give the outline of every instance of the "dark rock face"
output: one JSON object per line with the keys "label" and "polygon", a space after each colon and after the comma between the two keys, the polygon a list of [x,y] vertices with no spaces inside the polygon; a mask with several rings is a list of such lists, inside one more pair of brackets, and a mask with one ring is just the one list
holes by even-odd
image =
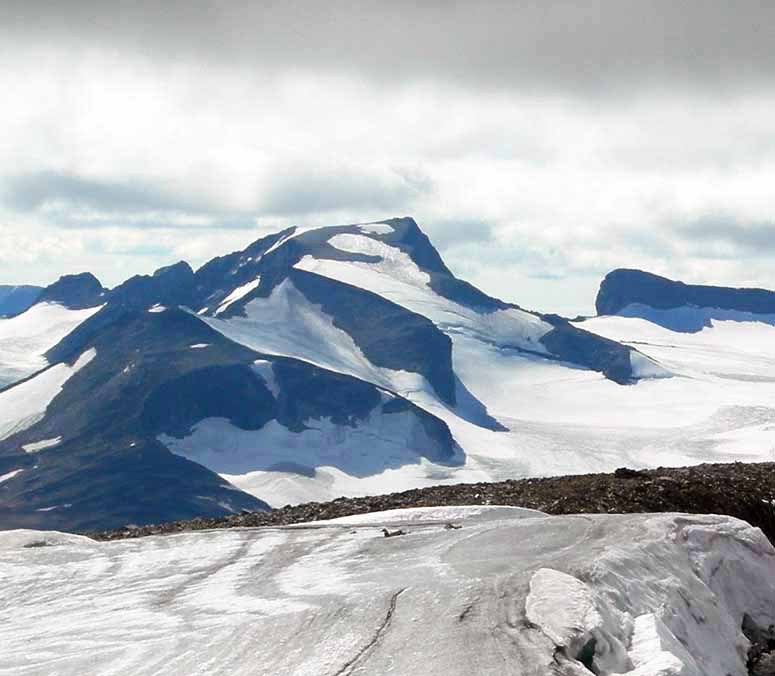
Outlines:
{"label": "dark rock face", "polygon": [[555,316],[544,316],[543,318],[553,324],[555,328],[540,339],[550,352],[562,360],[581,365],[602,373],[611,380],[619,384],[627,384],[633,382],[633,376],[630,355],[632,350],[626,346],[579,329],[563,319]]}
{"label": "dark rock face", "polygon": [[716,308],[756,314],[775,314],[775,292],[762,289],[742,289],[710,286],[690,285],[638,270],[618,269],[608,274],[603,280],[596,301],[596,307],[598,315],[607,315],[616,314],[630,304],[642,304],[657,309],[669,309],[686,306],[692,306],[704,308]]}
{"label": "dark rock face", "polygon": [[775,626],[761,627],[746,613],[743,618],[742,627],[742,632],[750,642],[747,658],[748,673],[752,676],[775,676]]}
{"label": "dark rock face", "polygon": [[0,491],[0,523],[3,529],[20,528],[71,531],[83,528],[103,528],[106,523],[117,527],[122,524],[148,524],[166,520],[168,514],[179,514],[186,519],[227,514],[245,509],[260,511],[268,509],[268,505],[261,500],[237,490],[222,478],[202,466],[171,453],[158,442],[142,439],[135,441],[123,440],[119,449],[113,441],[109,446],[96,438],[82,438],[62,445],[56,449],[63,457],[55,459],[53,453],[38,458],[47,465],[44,472],[24,471]]}
{"label": "dark rock face", "polygon": [[312,419],[330,418],[334,424],[353,427],[360,421],[365,419],[381,402],[379,391],[368,383],[343,375],[311,367],[303,362],[287,359],[274,361],[273,372],[280,390],[274,415],[282,425],[295,432],[301,432],[306,428],[305,421]]}
{"label": "dark rock face", "polygon": [[195,282],[194,273],[190,266],[185,261],[171,266],[159,269],[151,276],[135,276],[110,292],[109,297],[111,304],[129,307],[146,309],[157,305],[186,305],[190,303]]}
{"label": "dark rock face", "polygon": [[33,286],[14,286],[0,285],[0,317],[8,317],[23,313],[36,302],[43,290],[41,287]]}
{"label": "dark rock face", "polygon": [[91,308],[105,302],[106,291],[96,277],[90,273],[80,273],[82,274],[64,276],[43,291],[38,298],[36,302],[50,302],[59,303],[71,309],[76,310]]}
{"label": "dark rock face", "polygon": [[226,419],[243,430],[258,430],[272,418],[275,401],[271,393],[264,384],[252,371],[248,365],[234,364],[223,366],[207,366],[190,372],[163,383],[150,394],[143,407],[142,418],[142,427],[153,435],[164,433],[179,437],[189,434],[194,424],[206,418],[217,417]]}

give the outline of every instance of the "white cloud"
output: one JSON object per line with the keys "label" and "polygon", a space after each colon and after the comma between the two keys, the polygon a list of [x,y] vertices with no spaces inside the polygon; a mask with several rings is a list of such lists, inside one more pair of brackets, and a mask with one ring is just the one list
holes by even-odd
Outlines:
{"label": "white cloud", "polygon": [[[712,99],[707,93],[652,89],[641,97],[612,97],[596,100],[557,91],[539,95],[532,91],[475,89],[439,79],[401,83],[367,79],[357,74],[258,68],[244,64],[153,61],[137,53],[94,46],[82,49],[30,44],[25,50],[3,52],[0,90],[13,93],[0,109],[0,126],[8,131],[0,148],[0,195],[0,254],[5,282],[46,282],[62,273],[91,269],[108,284],[184,257],[195,265],[287,225],[355,222],[397,215],[413,214],[441,246],[451,268],[494,294],[535,309],[590,311],[599,279],[614,266],[642,267],[689,281],[775,286],[771,255],[735,236],[771,223],[771,184],[775,169],[775,92],[750,90]],[[727,230],[702,225],[719,213],[730,221]],[[8,196],[21,179],[27,202]],[[65,177],[51,188],[50,177]]]}

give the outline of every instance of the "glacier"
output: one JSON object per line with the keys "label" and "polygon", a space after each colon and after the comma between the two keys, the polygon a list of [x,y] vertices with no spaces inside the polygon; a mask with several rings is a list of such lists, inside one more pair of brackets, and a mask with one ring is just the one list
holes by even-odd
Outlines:
{"label": "glacier", "polygon": [[[760,531],[730,517],[670,514],[548,516],[526,509],[477,506],[410,509],[281,528],[218,530],[108,542],[54,532],[8,531],[0,534],[0,674],[79,676],[84,673],[150,675],[201,674],[319,676],[381,674],[464,676],[471,674],[645,676],[745,676],[748,641],[741,631],[744,615],[763,628],[775,621],[775,551]],[[381,528],[404,529],[404,536],[384,538]]]}

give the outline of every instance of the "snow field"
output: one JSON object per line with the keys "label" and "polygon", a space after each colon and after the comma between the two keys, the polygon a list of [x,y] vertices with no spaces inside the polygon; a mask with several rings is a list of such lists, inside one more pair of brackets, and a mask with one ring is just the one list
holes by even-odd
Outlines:
{"label": "snow field", "polygon": [[[740,631],[744,612],[762,627],[775,621],[775,552],[760,531],[730,517],[673,515],[603,515],[547,516],[515,510],[446,507],[441,509],[367,515],[353,520],[281,528],[220,530],[102,543],[76,536],[28,531],[0,532],[0,642],[0,672],[28,676],[97,673],[171,676],[195,673],[238,675],[359,673],[446,676],[495,673],[514,676],[590,673],[578,659],[584,659],[602,676],[745,676],[746,640]],[[384,539],[380,527],[400,523],[407,535]],[[463,527],[454,531],[443,528],[448,519]]]}

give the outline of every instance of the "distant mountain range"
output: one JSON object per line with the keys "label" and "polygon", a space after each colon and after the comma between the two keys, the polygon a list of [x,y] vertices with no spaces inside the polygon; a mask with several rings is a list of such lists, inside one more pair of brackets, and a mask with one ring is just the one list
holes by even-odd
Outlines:
{"label": "distant mountain range", "polygon": [[[644,329],[622,317],[576,321],[528,311],[488,295],[454,276],[424,233],[410,217],[377,223],[287,230],[260,239],[244,250],[218,257],[197,270],[182,262],[107,290],[89,273],[66,277],[34,294],[29,306],[0,321],[0,473],[0,523],[2,528],[27,527],[73,530],[218,515],[305,500],[388,491],[428,484],[605,469],[685,458],[687,447],[706,448],[697,459],[717,459],[720,443],[708,438],[727,429],[715,419],[737,406],[733,430],[769,421],[756,397],[735,399],[734,387],[707,405],[707,374],[638,338]],[[723,311],[766,315],[770,306],[754,292],[704,291],[635,271],[617,271],[605,278],[598,299],[599,313],[646,317],[680,308],[684,322],[693,311],[701,327],[712,326],[711,315],[696,308],[697,301],[724,300]],[[654,434],[638,416],[645,411],[675,435]],[[642,403],[647,391],[660,405]],[[689,429],[697,418],[710,423]]]}

